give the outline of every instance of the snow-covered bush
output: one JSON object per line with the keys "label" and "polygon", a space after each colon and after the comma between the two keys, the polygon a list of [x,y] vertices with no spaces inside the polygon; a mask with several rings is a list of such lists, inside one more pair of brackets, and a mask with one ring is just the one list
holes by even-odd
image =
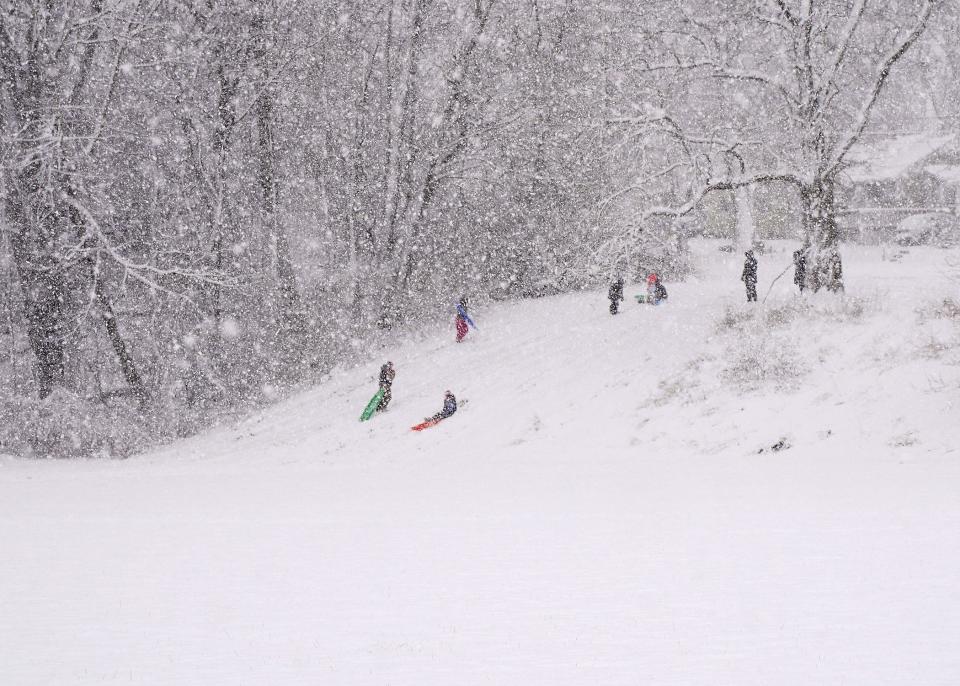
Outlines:
{"label": "snow-covered bush", "polygon": [[658,383],[658,393],[647,402],[653,406],[663,406],[678,399],[682,404],[687,404],[694,400],[701,400],[704,395],[700,379],[704,366],[714,361],[710,356],[702,355],[691,359],[678,374],[662,379]]}
{"label": "snow-covered bush", "polygon": [[754,320],[754,312],[750,310],[739,307],[731,307],[727,306],[716,324],[717,333],[722,333],[740,329],[744,323]]}
{"label": "snow-covered bush", "polygon": [[728,307],[717,320],[716,329],[720,334],[730,338],[725,351],[722,378],[742,389],[756,388],[770,381],[783,390],[795,388],[815,360],[805,360],[803,352],[797,342],[809,337],[811,328],[826,323],[832,324],[857,322],[869,313],[882,310],[882,298],[879,294],[871,297],[835,297],[831,294],[822,293],[776,301],[760,307],[746,306]]}
{"label": "snow-covered bush", "polygon": [[798,298],[772,304],[762,311],[762,318],[765,325],[771,328],[778,328],[788,326],[798,319],[805,315],[809,315],[811,308],[810,301],[806,299]]}
{"label": "snow-covered bush", "polygon": [[798,348],[789,337],[775,334],[768,330],[760,329],[753,332],[746,331],[727,347],[724,357],[724,365],[721,375],[724,380],[743,390],[749,390],[757,388],[768,382],[773,382],[777,388],[787,390],[795,388],[807,370]]}
{"label": "snow-covered bush", "polygon": [[125,457],[140,449],[146,442],[146,431],[132,411],[118,407],[111,407],[99,402],[91,402],[65,389],[57,389],[45,399],[20,398],[16,401],[8,400],[0,405],[0,419],[3,427],[0,431],[0,448],[11,453],[44,457]]}
{"label": "snow-covered bush", "polygon": [[956,320],[960,321],[960,303],[951,298],[944,298],[942,301],[929,306],[924,307],[918,310],[918,314],[923,322],[928,319],[937,319]]}

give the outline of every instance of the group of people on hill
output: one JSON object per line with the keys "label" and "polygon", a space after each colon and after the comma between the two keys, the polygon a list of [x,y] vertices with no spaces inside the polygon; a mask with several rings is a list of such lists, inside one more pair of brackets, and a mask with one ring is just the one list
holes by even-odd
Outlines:
{"label": "group of people on hill", "polygon": [[[656,273],[650,273],[647,278],[647,292],[645,298],[638,296],[638,300],[650,304],[657,305],[663,302],[667,299],[667,291],[660,278]],[[622,277],[617,277],[608,290],[608,298],[610,301],[610,314],[615,315],[619,313],[619,304],[624,298],[623,293],[624,285],[624,281]]]}
{"label": "group of people on hill", "polygon": [[[376,412],[382,412],[386,410],[392,398],[392,384],[396,375],[396,372],[392,361],[387,361],[381,368],[379,378],[379,388],[383,393],[382,398],[376,408]],[[457,409],[457,402],[455,396],[450,390],[445,390],[443,409],[439,412],[424,420],[427,421],[444,419],[454,414]]]}
{"label": "group of people on hill", "polygon": [[[741,278],[746,290],[747,303],[757,301],[758,261],[753,248],[744,252],[745,258]],[[843,290],[842,262],[838,250],[832,249],[827,258],[825,280],[827,289],[835,292]],[[651,304],[659,304],[667,299],[667,291],[657,274],[652,273],[647,276],[647,294],[645,298],[637,296],[639,301]],[[807,286],[807,272],[806,267],[807,253],[806,249],[799,249],[793,252],[794,281],[802,294]],[[619,314],[619,303],[624,300],[624,279],[618,276],[611,284],[608,291],[608,298],[610,302],[610,315]]]}
{"label": "group of people on hill", "polygon": [[[829,252],[826,263],[825,284],[827,289],[833,292],[840,292],[844,290],[843,282],[842,263],[839,252],[834,248]],[[747,302],[757,302],[756,290],[758,262],[753,250],[744,252],[745,258],[741,279],[745,283]],[[802,294],[807,286],[807,249],[799,249],[793,252],[794,283]]]}
{"label": "group of people on hill", "polygon": [[[754,250],[750,249],[744,252],[745,259],[740,280],[745,284],[747,302],[757,302],[758,262]],[[384,393],[375,411],[380,412],[386,410],[392,399],[392,386],[396,373],[392,362],[388,361],[380,368],[379,387]],[[469,315],[467,296],[462,296],[456,306],[455,325],[455,342],[462,343],[469,331],[469,326],[475,326]],[[667,300],[667,291],[660,278],[656,273],[650,273],[646,279],[647,291],[645,298],[638,296],[638,301],[656,305]],[[834,291],[843,289],[842,274],[842,265],[839,253],[833,249],[828,258],[827,288]],[[793,252],[794,282],[802,293],[807,286],[806,267],[807,250],[799,249]],[[608,291],[608,298],[610,302],[610,315],[619,314],[619,305],[624,299],[624,279],[618,276],[611,284]],[[444,419],[453,415],[457,410],[457,402],[453,392],[445,390],[443,409],[424,421]]]}
{"label": "group of people on hill", "polygon": [[[382,412],[386,410],[392,399],[392,385],[397,374],[392,361],[387,361],[381,368],[379,376],[379,390],[383,392],[382,397],[376,408],[376,412]],[[469,331],[468,324],[476,327],[467,311],[468,303],[467,296],[462,296],[457,304],[456,309],[457,313],[454,320],[456,335],[456,343],[462,342]],[[427,421],[437,421],[448,418],[456,412],[458,407],[456,398],[450,390],[445,390],[443,408],[432,416],[424,419]]]}

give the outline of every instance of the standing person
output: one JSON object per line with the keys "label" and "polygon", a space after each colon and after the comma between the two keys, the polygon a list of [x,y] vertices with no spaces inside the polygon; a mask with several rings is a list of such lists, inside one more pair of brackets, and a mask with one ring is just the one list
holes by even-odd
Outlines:
{"label": "standing person", "polygon": [[457,410],[457,402],[455,397],[450,390],[445,391],[443,410],[424,420],[426,421],[439,421],[447,418],[453,415]]}
{"label": "standing person", "polygon": [[611,285],[608,292],[608,297],[610,301],[610,314],[614,315],[618,314],[619,301],[623,301],[623,296],[624,280],[619,276]]}
{"label": "standing person", "polygon": [[832,292],[843,292],[844,290],[842,267],[841,257],[836,247],[832,247],[829,255],[827,264],[828,276],[828,289]]}
{"label": "standing person", "polygon": [[806,257],[804,249],[799,249],[793,252],[793,260],[795,267],[794,282],[798,287],[802,295],[806,285]]}
{"label": "standing person", "polygon": [[467,305],[468,301],[466,296],[462,296],[457,305],[457,314],[455,319],[456,335],[456,343],[462,342],[468,331],[468,322],[472,325],[472,321],[469,316],[467,309]]}
{"label": "standing person", "polygon": [[745,260],[741,279],[745,284],[746,288],[747,302],[757,302],[757,293],[756,289],[757,281],[757,270],[758,264],[752,249],[745,252]]}
{"label": "standing person", "polygon": [[392,361],[389,361],[381,367],[379,379],[379,386],[384,392],[383,397],[377,407],[376,412],[385,411],[392,398],[392,384],[396,373]]}

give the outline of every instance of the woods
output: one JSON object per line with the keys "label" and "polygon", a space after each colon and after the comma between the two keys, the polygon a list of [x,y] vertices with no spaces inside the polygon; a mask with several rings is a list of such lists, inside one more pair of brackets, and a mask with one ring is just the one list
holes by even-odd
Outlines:
{"label": "woods", "polygon": [[[126,454],[152,441],[193,432],[223,410],[272,400],[288,386],[323,374],[370,336],[443,311],[463,293],[501,299],[599,284],[623,265],[662,260],[656,270],[682,274],[683,241],[711,222],[705,208],[714,196],[736,198],[725,225],[748,227],[755,219],[754,188],[772,188],[797,205],[811,291],[830,286],[829,256],[838,249],[838,189],[851,150],[872,127],[911,120],[889,104],[890,93],[936,93],[956,83],[956,54],[936,51],[937,28],[956,20],[957,8],[931,0],[776,0],[624,3],[560,0],[387,0],[378,3],[197,0],[21,0],[0,2],[0,58],[3,294],[2,445],[15,452]],[[38,431],[71,423],[78,412],[80,429]],[[947,103],[946,126],[958,123]]]}

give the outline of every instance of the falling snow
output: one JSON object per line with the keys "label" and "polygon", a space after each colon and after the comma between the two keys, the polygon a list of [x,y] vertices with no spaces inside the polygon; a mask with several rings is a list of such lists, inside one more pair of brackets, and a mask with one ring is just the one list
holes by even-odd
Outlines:
{"label": "falling snow", "polygon": [[[0,684],[192,683],[509,684],[958,684],[960,610],[953,587],[960,558],[956,414],[960,377],[960,3],[929,0],[512,0],[258,1],[8,0],[0,6],[0,535]],[[458,410],[415,433],[410,427],[453,407],[448,388]]]}

